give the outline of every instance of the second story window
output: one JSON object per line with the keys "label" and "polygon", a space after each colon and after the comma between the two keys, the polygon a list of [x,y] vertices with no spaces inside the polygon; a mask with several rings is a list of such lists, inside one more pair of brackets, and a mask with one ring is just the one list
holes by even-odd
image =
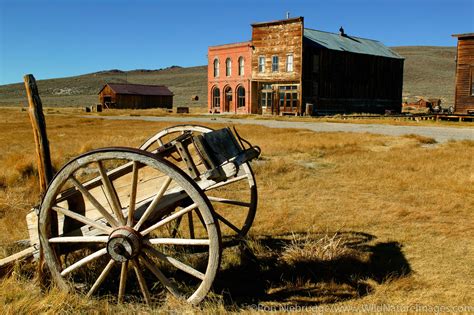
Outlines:
{"label": "second story window", "polygon": [[278,72],[279,70],[278,68],[279,58],[278,56],[272,56],[272,72]]}
{"label": "second story window", "polygon": [[238,73],[240,76],[244,75],[244,59],[243,57],[239,57],[238,61],[239,67]]}
{"label": "second story window", "polygon": [[289,54],[288,56],[287,54],[286,70],[288,72],[292,72],[293,70],[293,54]]}
{"label": "second story window", "polygon": [[265,57],[261,56],[258,59],[258,71],[262,73],[265,72]]}
{"label": "second story window", "polygon": [[219,61],[216,57],[216,59],[214,59],[214,77],[218,77],[219,75]]}
{"label": "second story window", "polygon": [[231,65],[232,63],[230,58],[227,58],[226,61],[226,76],[231,76]]}

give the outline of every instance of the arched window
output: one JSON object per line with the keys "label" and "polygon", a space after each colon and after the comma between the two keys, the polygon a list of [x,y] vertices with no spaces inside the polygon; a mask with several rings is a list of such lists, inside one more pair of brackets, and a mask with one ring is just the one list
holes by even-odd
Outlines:
{"label": "arched window", "polygon": [[245,89],[241,86],[240,85],[237,89],[237,103],[238,107],[245,107]]}
{"label": "arched window", "polygon": [[244,75],[244,59],[243,57],[239,57],[238,62],[239,68],[238,73],[240,76]]}
{"label": "arched window", "polygon": [[227,58],[226,61],[226,76],[231,76],[231,65],[232,63],[230,58]]}
{"label": "arched window", "polygon": [[213,107],[220,107],[220,92],[219,88],[215,87],[214,86],[212,93],[212,103]]}
{"label": "arched window", "polygon": [[218,77],[219,75],[219,61],[216,57],[216,59],[214,59],[214,77]]}

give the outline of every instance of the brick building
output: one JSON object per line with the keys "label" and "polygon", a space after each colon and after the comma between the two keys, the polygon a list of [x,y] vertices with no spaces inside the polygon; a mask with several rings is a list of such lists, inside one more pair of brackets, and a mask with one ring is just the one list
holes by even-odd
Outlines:
{"label": "brick building", "polygon": [[209,47],[208,52],[208,89],[209,111],[214,112],[252,113],[250,98],[251,93],[250,89],[251,67],[251,42],[239,43]]}
{"label": "brick building", "polygon": [[[400,111],[403,79],[403,58],[378,41],[348,36],[341,27],[340,33],[330,33],[305,28],[303,17],[252,24],[252,38],[249,42],[209,47],[208,54],[208,108],[210,112],[222,112],[264,114],[303,114],[306,110],[306,104],[310,103],[314,105],[311,114],[362,112],[383,113],[387,110]],[[244,73],[238,71],[242,68]]]}

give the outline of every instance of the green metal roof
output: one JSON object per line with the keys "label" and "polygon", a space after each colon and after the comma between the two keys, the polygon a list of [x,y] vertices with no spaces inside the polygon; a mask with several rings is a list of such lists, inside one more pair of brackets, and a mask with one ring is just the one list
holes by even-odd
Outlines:
{"label": "green metal roof", "polygon": [[379,56],[400,59],[404,59],[404,58],[380,42],[379,41],[344,35],[304,28],[304,38],[312,42],[317,45],[331,50],[344,51],[355,53]]}

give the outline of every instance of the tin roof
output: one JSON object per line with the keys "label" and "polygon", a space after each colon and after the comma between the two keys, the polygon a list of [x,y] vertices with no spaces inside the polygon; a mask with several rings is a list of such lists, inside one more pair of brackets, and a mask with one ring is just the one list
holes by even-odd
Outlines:
{"label": "tin roof", "polygon": [[326,32],[305,28],[304,31],[304,38],[310,41],[314,44],[331,50],[346,51],[354,53],[372,55],[385,57],[399,59],[404,59],[404,58],[380,42],[375,40],[361,38],[352,36]]}
{"label": "tin roof", "polygon": [[474,37],[474,33],[465,33],[463,34],[453,34],[452,36],[454,37],[461,38]]}
{"label": "tin roof", "polygon": [[174,95],[166,86],[162,85],[153,85],[131,84],[108,83],[101,89],[100,93],[107,84],[114,92],[118,94],[139,95],[153,95],[170,96]]}

